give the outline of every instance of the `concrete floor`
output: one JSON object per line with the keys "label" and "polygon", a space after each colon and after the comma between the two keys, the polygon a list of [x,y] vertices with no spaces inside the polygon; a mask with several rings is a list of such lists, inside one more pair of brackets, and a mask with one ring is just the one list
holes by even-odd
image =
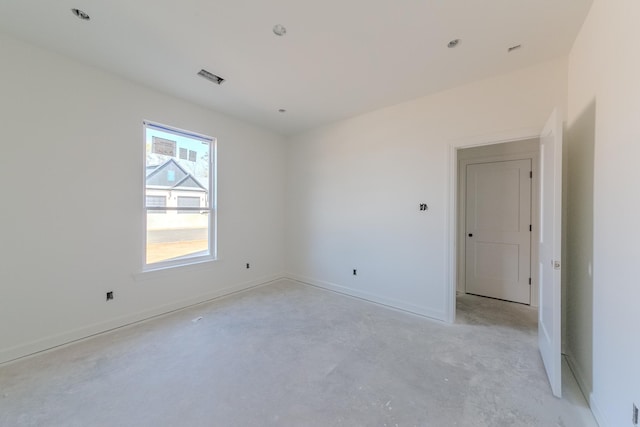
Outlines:
{"label": "concrete floor", "polygon": [[597,426],[565,364],[564,399],[555,399],[551,394],[536,346],[536,312],[528,307],[474,296],[458,297],[458,324],[447,325],[290,281],[282,281],[228,297],[0,366],[0,426],[357,426],[493,426],[541,426],[586,427]]}

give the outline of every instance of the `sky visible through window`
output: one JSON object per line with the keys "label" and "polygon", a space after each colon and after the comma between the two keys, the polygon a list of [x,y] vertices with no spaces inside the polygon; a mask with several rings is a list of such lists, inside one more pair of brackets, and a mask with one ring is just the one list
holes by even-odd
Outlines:
{"label": "sky visible through window", "polygon": [[[168,160],[173,158],[175,160],[190,173],[207,189],[209,188],[209,160],[210,144],[197,139],[193,139],[156,129],[147,128],[146,133],[146,167],[159,166]],[[176,156],[171,156],[154,153],[152,149],[154,137],[164,140],[176,142]],[[190,160],[190,154],[195,161]]]}

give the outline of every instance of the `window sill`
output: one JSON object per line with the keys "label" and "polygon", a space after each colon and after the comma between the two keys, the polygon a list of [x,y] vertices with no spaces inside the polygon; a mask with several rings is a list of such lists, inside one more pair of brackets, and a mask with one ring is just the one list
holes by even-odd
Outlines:
{"label": "window sill", "polygon": [[168,265],[148,268],[136,273],[131,274],[136,282],[137,282],[172,276],[173,275],[186,272],[204,270],[209,268],[219,259],[215,258],[208,258],[204,259],[199,259],[177,265]]}

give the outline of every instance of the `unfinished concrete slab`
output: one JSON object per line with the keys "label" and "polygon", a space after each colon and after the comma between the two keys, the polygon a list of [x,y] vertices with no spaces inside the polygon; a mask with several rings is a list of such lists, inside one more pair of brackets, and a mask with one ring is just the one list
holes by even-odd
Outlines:
{"label": "unfinished concrete slab", "polygon": [[536,345],[536,311],[530,307],[467,295],[458,298],[458,322],[448,325],[284,279],[264,286],[0,366],[0,426],[350,426],[505,426],[584,427],[597,426],[565,364],[564,399],[553,398]]}

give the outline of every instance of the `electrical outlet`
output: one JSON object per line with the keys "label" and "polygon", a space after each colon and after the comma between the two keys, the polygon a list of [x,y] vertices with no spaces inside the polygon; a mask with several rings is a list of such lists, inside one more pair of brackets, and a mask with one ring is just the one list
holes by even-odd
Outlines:
{"label": "electrical outlet", "polygon": [[353,275],[356,276],[357,276],[357,269],[353,269]]}
{"label": "electrical outlet", "polygon": [[637,426],[639,422],[639,412],[638,408],[635,403],[633,404],[632,421],[634,426]]}
{"label": "electrical outlet", "polygon": [[109,301],[114,299],[114,292],[112,291],[108,291],[106,294],[106,301]]}
{"label": "electrical outlet", "polygon": [[246,263],[246,269],[250,269],[250,263]]}

